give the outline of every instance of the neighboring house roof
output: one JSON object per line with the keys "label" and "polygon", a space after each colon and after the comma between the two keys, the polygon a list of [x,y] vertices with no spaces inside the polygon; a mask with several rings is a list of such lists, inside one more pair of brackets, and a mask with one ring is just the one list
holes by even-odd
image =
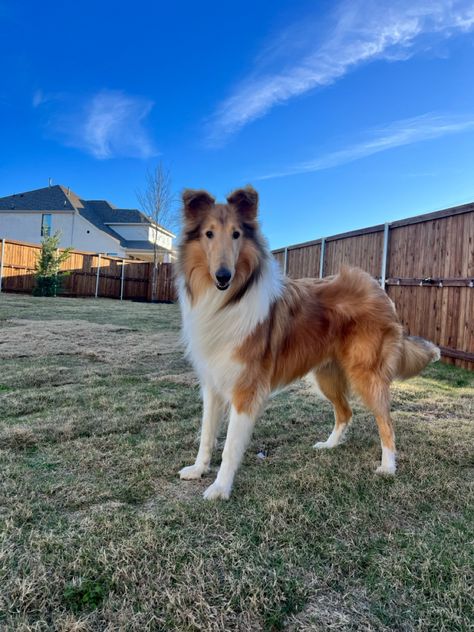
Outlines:
{"label": "neighboring house roof", "polygon": [[152,224],[152,220],[139,210],[133,209],[119,209],[112,205],[108,202],[103,200],[95,200],[87,201],[81,200],[89,212],[93,213],[98,218],[104,223],[117,223]]}
{"label": "neighboring house roof", "polygon": [[[152,242],[147,241],[143,240],[128,240],[127,243],[127,248],[134,250],[148,250],[153,251],[153,246]],[[160,249],[160,247],[157,248]]]}
{"label": "neighboring house roof", "polygon": [[150,242],[142,241],[126,240],[110,226],[116,224],[143,224],[154,225],[172,237],[176,236],[163,227],[155,223],[143,213],[136,209],[120,209],[105,200],[83,200],[71,190],[61,185],[55,185],[43,188],[0,198],[0,211],[25,210],[49,212],[47,211],[76,211],[88,221],[120,242],[123,247],[137,249],[139,243],[144,245],[139,249],[154,249]]}
{"label": "neighboring house roof", "polygon": [[74,210],[74,207],[66,193],[64,187],[56,185],[53,186],[8,196],[0,198],[0,210],[8,211],[15,210],[42,210],[46,211],[61,210]]}

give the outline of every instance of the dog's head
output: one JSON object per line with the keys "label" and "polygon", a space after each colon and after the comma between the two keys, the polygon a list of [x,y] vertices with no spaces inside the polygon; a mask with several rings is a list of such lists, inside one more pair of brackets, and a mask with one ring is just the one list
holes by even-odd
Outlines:
{"label": "dog's head", "polygon": [[259,267],[259,262],[265,250],[258,230],[257,216],[258,204],[258,194],[251,186],[234,191],[228,196],[226,204],[218,204],[208,192],[201,190],[185,190],[183,194],[183,215],[184,227],[181,248],[181,268],[188,280],[193,280],[197,291],[207,285],[214,285],[219,291],[225,291],[231,288],[234,294],[246,283]]}

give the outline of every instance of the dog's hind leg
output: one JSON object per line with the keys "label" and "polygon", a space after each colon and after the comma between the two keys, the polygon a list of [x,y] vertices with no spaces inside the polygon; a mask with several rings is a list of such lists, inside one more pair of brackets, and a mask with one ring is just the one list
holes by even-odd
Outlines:
{"label": "dog's hind leg", "polygon": [[179,473],[181,480],[197,479],[209,470],[210,461],[215,442],[218,427],[224,411],[224,406],[222,398],[211,388],[203,386],[203,415],[200,442],[198,453],[194,465],[188,466],[181,469]]}
{"label": "dog's hind leg", "polygon": [[373,372],[365,372],[360,375],[351,376],[351,383],[366,405],[374,414],[378,427],[382,450],[382,457],[381,464],[375,471],[380,474],[395,474],[396,468],[396,460],[395,437],[393,425],[390,412],[390,398],[389,383],[384,378]]}
{"label": "dog's hind leg", "polygon": [[334,410],[335,424],[331,433],[326,441],[318,442],[312,447],[318,449],[333,448],[342,443],[344,439],[347,429],[352,417],[352,411],[347,398],[348,390],[348,384],[343,370],[336,363],[332,363],[322,368],[313,371],[314,378],[322,394],[333,404]]}

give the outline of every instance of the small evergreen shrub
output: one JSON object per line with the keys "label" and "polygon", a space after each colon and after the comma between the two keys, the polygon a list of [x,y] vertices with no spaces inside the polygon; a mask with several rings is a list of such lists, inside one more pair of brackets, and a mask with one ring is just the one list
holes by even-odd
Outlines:
{"label": "small evergreen shrub", "polygon": [[36,282],[33,291],[33,295],[38,296],[56,296],[60,291],[63,277],[69,274],[69,272],[60,272],[60,265],[69,258],[72,248],[67,248],[60,252],[59,249],[60,233],[56,231],[55,235],[45,236],[42,241],[42,247],[35,266],[35,278]]}

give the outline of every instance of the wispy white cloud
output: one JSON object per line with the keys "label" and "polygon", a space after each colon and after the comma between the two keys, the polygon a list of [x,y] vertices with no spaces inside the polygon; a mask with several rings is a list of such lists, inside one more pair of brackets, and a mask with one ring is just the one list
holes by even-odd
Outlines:
{"label": "wispy white cloud", "polygon": [[212,145],[219,145],[250,122],[264,115],[272,108],[312,89],[329,85],[361,64],[380,59],[391,61],[407,60],[421,48],[425,49],[441,38],[450,37],[455,33],[468,31],[474,27],[474,2],[470,0],[342,0],[332,15],[327,18],[327,24],[322,25],[310,16],[303,22],[291,25],[268,44],[257,58],[254,71],[235,88],[228,98],[221,103],[208,123],[208,142]]}
{"label": "wispy white cloud", "polygon": [[464,132],[474,131],[474,117],[465,118],[435,114],[427,114],[394,122],[386,126],[371,130],[366,139],[343,149],[331,152],[311,160],[288,166],[281,170],[258,177],[257,180],[270,179],[303,173],[319,171],[339,166],[348,163],[394,148],[441,137],[446,135]]}
{"label": "wispy white cloud", "polygon": [[[121,91],[104,90],[83,101],[65,106],[67,111],[53,116],[49,126],[52,132],[66,145],[79,148],[98,159],[121,157],[146,158],[159,154],[145,126],[145,120],[153,106],[153,102],[145,98],[128,95]],[[41,104],[41,94],[36,99]]]}
{"label": "wispy white cloud", "polygon": [[39,89],[34,92],[32,100],[32,104],[35,108],[41,105],[44,101],[44,96],[42,90]]}
{"label": "wispy white cloud", "polygon": [[32,107],[36,108],[58,97],[56,95],[52,95],[44,93],[44,90],[38,89],[33,93],[32,102]]}

